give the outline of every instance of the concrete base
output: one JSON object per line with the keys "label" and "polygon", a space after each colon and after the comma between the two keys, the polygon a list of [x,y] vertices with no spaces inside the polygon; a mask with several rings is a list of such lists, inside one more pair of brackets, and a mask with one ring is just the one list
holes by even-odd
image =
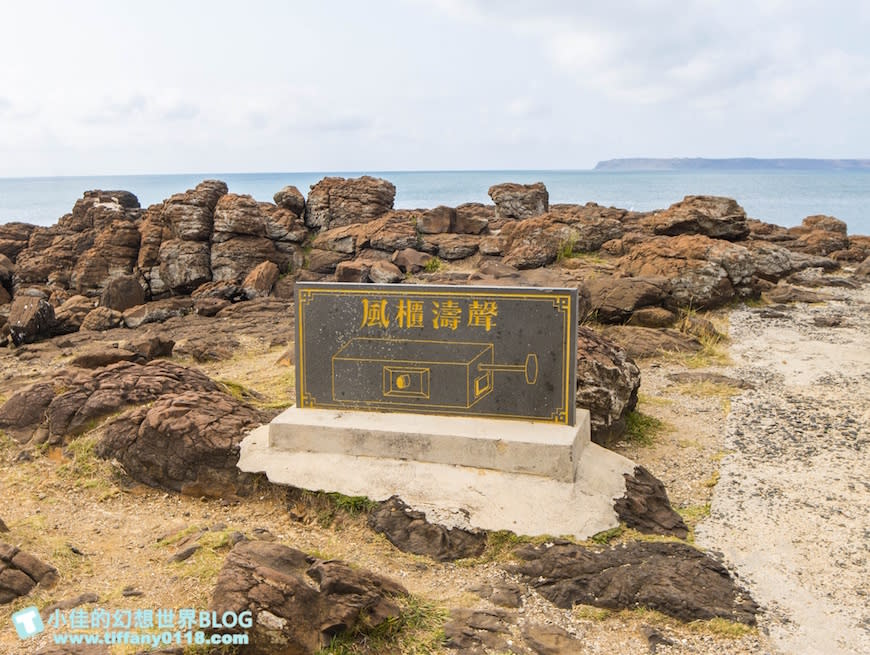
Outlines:
{"label": "concrete base", "polygon": [[566,482],[574,482],[582,450],[589,442],[589,412],[579,412],[577,426],[571,426],[502,420],[441,416],[313,409],[300,409],[292,407],[273,419],[269,426],[269,446],[276,451],[315,452],[443,464],[461,464],[468,467],[544,476]]}
{"label": "concrete base", "polygon": [[[434,427],[440,417],[405,415],[416,429],[402,433],[407,441],[424,426],[432,447],[448,447],[459,461],[466,462],[463,445],[469,446],[477,459],[495,451],[498,462],[507,467],[557,471],[559,478],[507,470],[484,467],[356,454],[381,441],[396,454],[402,442],[398,436],[392,444],[387,437],[365,438],[365,446],[354,445],[352,427],[342,424],[332,438],[319,439],[329,432],[324,421],[328,410],[314,410],[325,414],[311,420],[317,435],[307,438],[288,428],[283,413],[271,424],[256,429],[241,442],[240,470],[266,474],[270,481],[306,489],[332,491],[384,501],[395,494],[414,509],[425,512],[428,521],[453,527],[507,530],[526,535],[570,535],[580,540],[619,524],[612,502],[625,494],[624,474],[634,472],[634,462],[589,442],[588,412],[577,412],[582,434],[570,442],[540,443],[533,447],[529,435],[548,425],[506,422],[528,433],[524,438],[507,439],[508,431],[474,444],[472,437],[445,434]],[[535,454],[535,447],[553,455],[560,463],[548,464]],[[366,414],[366,420],[377,421],[381,432],[388,421],[384,414]],[[420,452],[431,460],[442,456],[410,445],[411,452]],[[568,453],[572,455],[570,480],[564,474]],[[523,463],[519,458],[524,453],[539,461]],[[389,423],[393,425],[398,415],[389,415]],[[298,410],[289,414],[308,413],[313,410]],[[306,443],[308,450],[294,449]],[[450,421],[464,420],[443,416]],[[356,427],[365,432],[371,428]]]}

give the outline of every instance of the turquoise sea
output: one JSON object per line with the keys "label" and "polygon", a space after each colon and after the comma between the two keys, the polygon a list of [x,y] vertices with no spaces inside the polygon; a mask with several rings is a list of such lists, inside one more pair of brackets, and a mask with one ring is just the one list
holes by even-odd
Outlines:
{"label": "turquoise sea", "polygon": [[820,213],[832,215],[846,221],[852,234],[870,234],[870,171],[686,171],[624,172],[582,170],[578,171],[391,171],[279,173],[144,175],[25,178],[0,178],[0,223],[19,221],[49,225],[70,210],[83,191],[91,189],[123,189],[135,193],[143,206],[158,202],[177,192],[181,192],[208,178],[223,179],[231,192],[251,195],[259,200],[271,200],[274,193],[287,184],[294,184],[306,195],[310,186],[326,175],[355,176],[367,174],[390,179],[397,187],[396,208],[422,208],[476,201],[488,203],[487,189],[493,184],[510,181],[524,183],[543,181],[548,187],[551,203],[584,203],[589,201],[641,211],[663,208],[689,194],[708,194],[729,196],[736,199],[752,217],[787,226],[798,225],[804,216]]}

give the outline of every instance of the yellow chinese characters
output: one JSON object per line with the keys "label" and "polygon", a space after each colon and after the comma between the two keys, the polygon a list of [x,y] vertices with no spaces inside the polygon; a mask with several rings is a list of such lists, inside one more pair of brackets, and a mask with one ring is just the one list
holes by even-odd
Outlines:
{"label": "yellow chinese characters", "polygon": [[447,300],[445,301],[433,301],[432,305],[433,313],[433,328],[438,329],[443,328],[447,328],[454,331],[458,328],[462,315],[462,309],[454,300]]}
{"label": "yellow chinese characters", "polygon": [[488,333],[495,324],[494,320],[498,313],[498,307],[496,301],[481,301],[474,299],[471,303],[469,309],[467,325],[473,327],[484,327]]}
{"label": "yellow chinese characters", "polygon": [[399,299],[398,304],[398,308],[396,318],[399,327],[408,328],[422,328],[424,321],[424,305],[422,301],[416,300]]}
{"label": "yellow chinese characters", "polygon": [[362,298],[363,308],[363,318],[361,327],[378,327],[389,328],[389,317],[387,313],[387,299],[376,300],[372,301],[367,298]]}

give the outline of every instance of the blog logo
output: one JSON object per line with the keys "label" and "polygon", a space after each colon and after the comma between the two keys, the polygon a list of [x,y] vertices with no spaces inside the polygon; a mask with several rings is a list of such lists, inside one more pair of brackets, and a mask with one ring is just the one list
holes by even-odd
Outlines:
{"label": "blog logo", "polygon": [[12,620],[18,635],[22,639],[27,639],[36,635],[44,631],[44,624],[38,610],[34,605],[23,609],[17,612],[12,615]]}

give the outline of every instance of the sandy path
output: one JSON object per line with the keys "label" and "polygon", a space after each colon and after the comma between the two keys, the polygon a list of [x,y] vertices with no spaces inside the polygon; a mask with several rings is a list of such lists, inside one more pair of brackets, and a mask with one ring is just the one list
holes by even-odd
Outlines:
{"label": "sandy path", "polygon": [[[762,620],[775,646],[785,653],[822,654],[870,653],[870,426],[870,284],[859,291],[830,290],[844,300],[787,309],[784,317],[763,318],[764,309],[739,309],[731,314],[732,353],[736,374],[758,387],[734,399],[727,422],[725,445],[732,452],[723,459],[710,517],[697,528],[698,545],[722,552],[768,613]],[[813,318],[842,315],[841,327],[818,327]]]}

